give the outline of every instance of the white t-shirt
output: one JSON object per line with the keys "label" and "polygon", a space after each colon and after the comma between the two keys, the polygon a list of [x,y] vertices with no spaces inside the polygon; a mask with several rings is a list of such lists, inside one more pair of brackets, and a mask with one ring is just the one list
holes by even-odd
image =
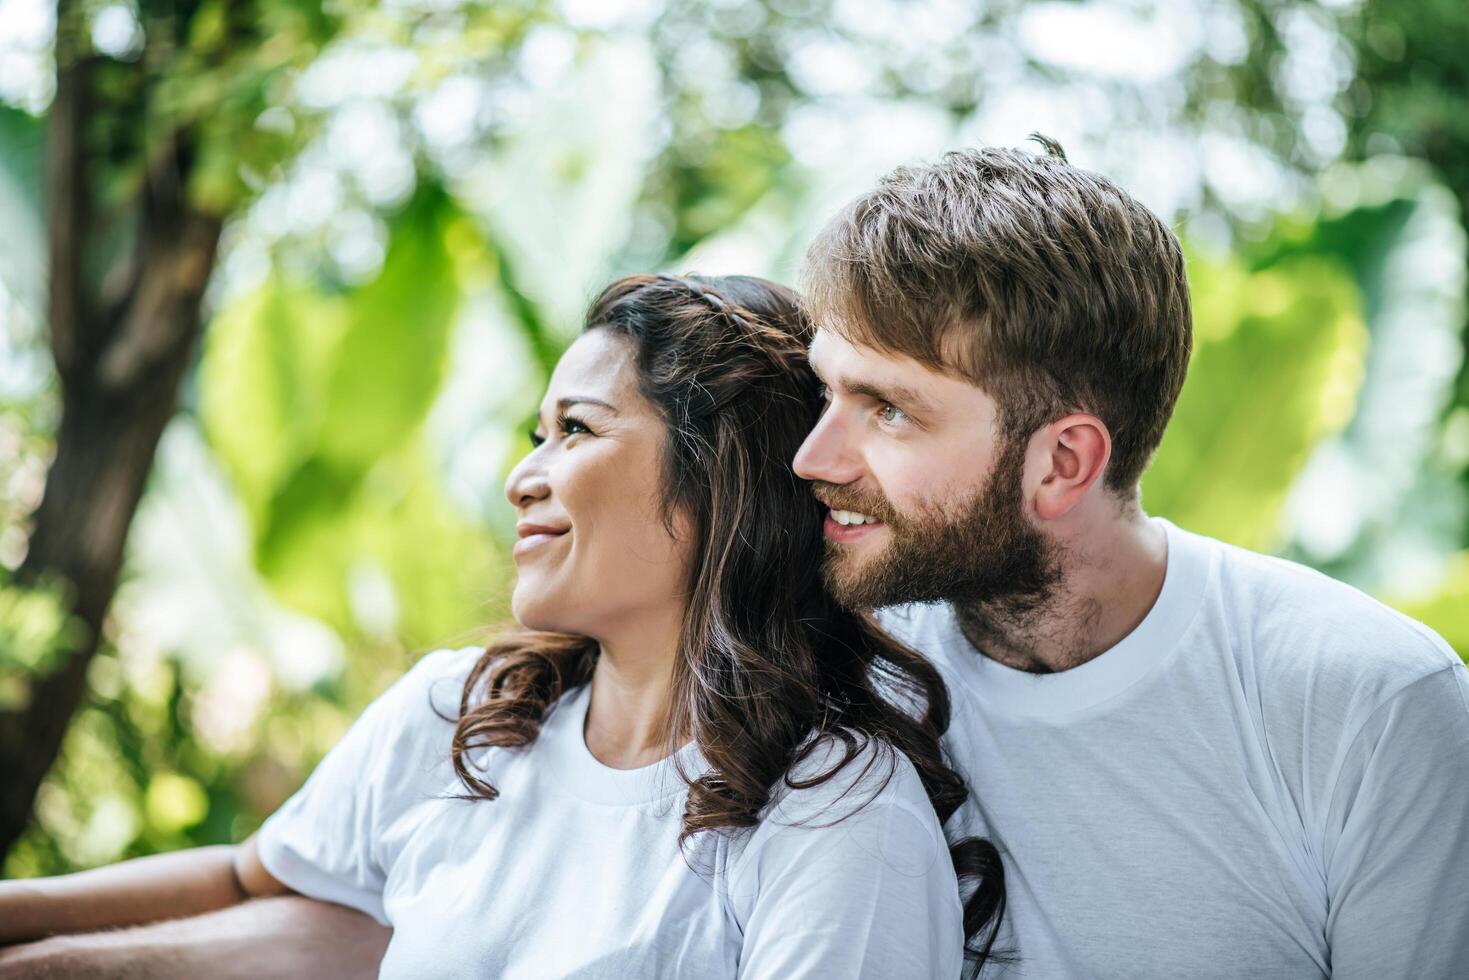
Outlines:
{"label": "white t-shirt", "polygon": [[[536,742],[519,749],[487,749],[475,754],[502,795],[495,801],[451,799],[464,791],[448,760],[453,724],[435,715],[456,716],[460,690],[479,648],[429,654],[368,708],[295,796],[266,821],[259,834],[260,860],[279,880],[302,894],[355,907],[395,929],[380,971],[383,977],[608,978],[956,978],[962,971],[962,911],[947,844],[915,769],[900,752],[872,746],[822,787],[782,791],[750,832],[696,835],[681,852],[678,841],[687,789],[669,760],[637,770],[609,769],[589,753],[583,735],[590,688],[572,690],[552,709]],[[837,758],[829,740],[795,774],[815,774]],[[706,767],[692,743],[676,756],[692,775]]]}
{"label": "white t-shirt", "polygon": [[990,837],[1003,852],[1009,906],[997,946],[1011,946],[1019,963],[985,969],[983,976],[1022,978],[1340,978],[1426,980],[1469,977],[1469,676],[1459,659],[1435,633],[1358,592],[1304,567],[1240,550],[1160,522],[1167,531],[1168,561],[1161,595],[1142,623],[1115,647],[1075,669],[1043,676],[1011,669],[981,655],[963,637],[948,605],[900,606],[881,615],[886,627],[935,660],[949,683],[956,712],[945,743],[971,784],[971,801],[952,818],[967,832]]}

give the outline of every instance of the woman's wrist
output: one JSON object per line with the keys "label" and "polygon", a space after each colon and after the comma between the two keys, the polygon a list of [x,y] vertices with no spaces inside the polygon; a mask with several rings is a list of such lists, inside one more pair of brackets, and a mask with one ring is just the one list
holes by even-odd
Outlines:
{"label": "woman's wrist", "polygon": [[57,902],[50,883],[53,879],[0,881],[0,947],[37,940],[65,931],[63,919],[67,913],[64,903]]}

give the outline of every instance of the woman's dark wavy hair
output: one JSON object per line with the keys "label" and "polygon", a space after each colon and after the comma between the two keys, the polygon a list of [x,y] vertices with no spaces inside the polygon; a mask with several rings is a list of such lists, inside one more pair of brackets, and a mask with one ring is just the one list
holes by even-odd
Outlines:
{"label": "woman's dark wavy hair", "polygon": [[[883,633],[868,616],[838,607],[821,584],[823,510],[790,464],[821,411],[819,387],[805,360],[812,329],[791,289],[753,277],[631,276],[611,284],[589,307],[584,330],[606,330],[628,339],[634,347],[639,389],[668,425],[662,475],[664,516],[671,532],[677,515],[693,530],[693,566],[666,730],[670,745],[692,736],[710,768],[690,781],[681,841],[701,831],[753,827],[780,782],[801,789],[826,782],[871,743],[891,745],[911,759],[942,822],[964,802],[967,786],[945,759],[939,740],[950,722],[950,704],[944,683],[931,663]],[[536,738],[549,707],[564,693],[591,680],[598,644],[584,636],[521,630],[497,640],[481,656],[465,681],[452,749],[453,765],[471,798],[494,799],[499,791],[472,769],[469,753],[483,747],[525,746]],[[992,843],[972,837],[949,848],[962,885],[967,956],[975,972],[990,954],[1005,904],[1002,864]],[[815,736],[833,736],[845,750],[840,762],[812,778],[795,781],[788,774],[822,741]]]}

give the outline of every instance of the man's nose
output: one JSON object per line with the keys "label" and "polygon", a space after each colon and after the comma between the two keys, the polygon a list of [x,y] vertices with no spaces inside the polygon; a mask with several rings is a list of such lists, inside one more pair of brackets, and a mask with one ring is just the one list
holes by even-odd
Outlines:
{"label": "man's nose", "polygon": [[854,482],[861,474],[861,466],[857,455],[849,444],[849,433],[834,412],[828,410],[818,421],[799,449],[793,461],[793,469],[798,476],[809,481],[817,480],[838,485]]}

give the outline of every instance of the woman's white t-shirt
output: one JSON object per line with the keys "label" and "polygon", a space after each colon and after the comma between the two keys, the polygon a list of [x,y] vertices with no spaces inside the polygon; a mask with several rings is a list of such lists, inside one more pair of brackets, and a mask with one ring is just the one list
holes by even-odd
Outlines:
{"label": "woman's white t-shirt", "polygon": [[[570,691],[552,708],[536,742],[518,749],[487,748],[471,755],[502,794],[494,801],[453,799],[465,791],[450,765],[450,740],[462,685],[481,648],[430,653],[369,707],[295,795],[264,823],[258,838],[261,862],[281,882],[303,894],[357,908],[395,929],[380,971],[383,977],[626,978],[955,978],[962,972],[962,916],[957,883],[937,819],[911,762],[888,747],[868,747],[831,781],[808,790],[782,789],[753,830],[695,835],[681,849],[678,841],[687,788],[670,759],[642,769],[620,770],[602,765],[587,749],[583,734],[590,689]],[[823,744],[793,775],[823,772],[836,757],[833,744]],[[674,757],[692,775],[706,767],[692,743]]]}

